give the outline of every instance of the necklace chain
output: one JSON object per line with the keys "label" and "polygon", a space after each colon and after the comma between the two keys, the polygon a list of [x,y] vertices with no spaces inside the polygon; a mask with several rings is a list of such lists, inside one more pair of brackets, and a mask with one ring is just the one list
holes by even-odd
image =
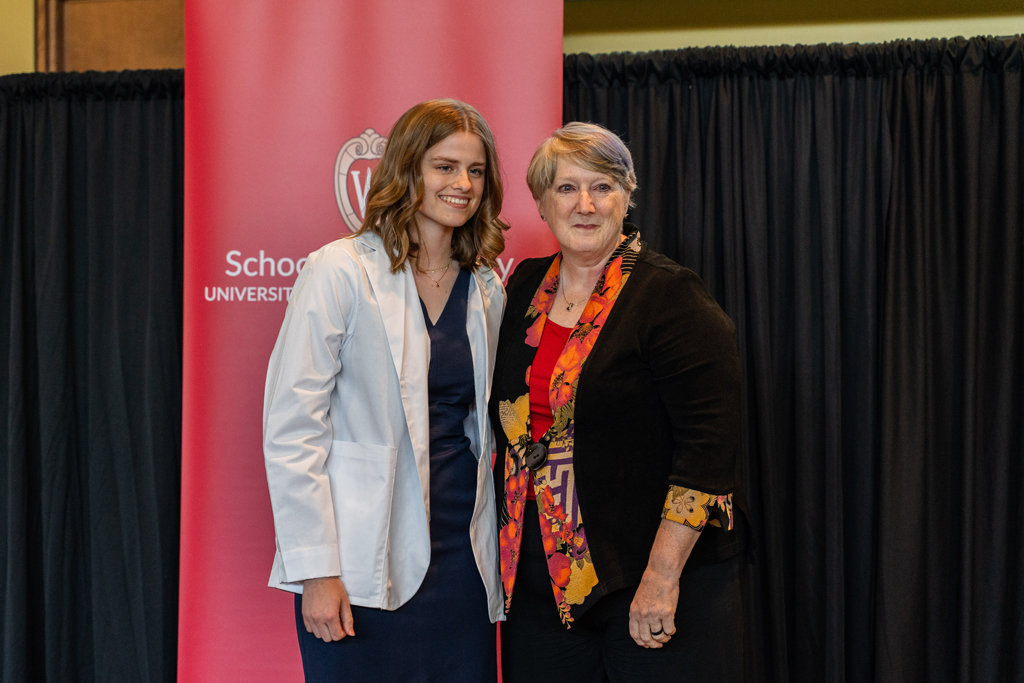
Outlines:
{"label": "necklace chain", "polygon": [[566,310],[567,312],[571,312],[573,308],[577,305],[581,303],[585,300],[589,299],[589,297],[586,297],[575,302],[570,302],[567,298],[563,289],[560,286],[559,292],[567,305]]}
{"label": "necklace chain", "polygon": [[[417,261],[416,270],[425,275],[436,285],[434,286],[440,288],[440,283],[445,277],[451,265],[451,252],[448,258],[448,262],[442,269],[441,267],[433,269],[423,269],[418,266],[418,258]],[[441,275],[435,280],[430,274],[438,271],[443,271]]]}

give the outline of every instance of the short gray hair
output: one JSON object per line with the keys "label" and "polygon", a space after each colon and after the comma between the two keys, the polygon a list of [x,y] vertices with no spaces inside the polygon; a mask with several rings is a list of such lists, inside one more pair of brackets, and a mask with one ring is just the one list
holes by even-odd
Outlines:
{"label": "short gray hair", "polygon": [[[630,152],[624,142],[613,132],[597,124],[578,122],[570,122],[558,130],[549,138],[542,142],[533,156],[527,172],[527,181],[534,199],[538,199],[553,185],[559,158],[563,157],[580,167],[607,175],[615,180],[623,192],[632,193],[637,187],[636,177]],[[629,206],[635,205],[630,197]]]}

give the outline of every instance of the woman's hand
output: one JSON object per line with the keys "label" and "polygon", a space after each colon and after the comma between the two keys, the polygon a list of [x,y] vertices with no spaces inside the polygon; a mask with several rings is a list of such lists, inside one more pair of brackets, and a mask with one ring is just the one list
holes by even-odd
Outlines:
{"label": "woman's hand", "polygon": [[302,609],[303,622],[307,631],[326,642],[336,641],[355,634],[351,606],[343,583],[339,577],[324,577],[304,580],[303,584]]}
{"label": "woman's hand", "polygon": [[676,631],[674,621],[679,593],[679,577],[694,545],[699,538],[700,532],[674,521],[662,520],[651,553],[648,564],[630,607],[629,628],[631,637],[642,647],[656,649],[668,642]]}
{"label": "woman's hand", "polygon": [[649,564],[645,571],[630,608],[629,628],[631,637],[642,647],[656,649],[661,647],[670,640],[675,631],[674,618],[679,592],[679,575],[672,576],[673,572],[655,572]]}

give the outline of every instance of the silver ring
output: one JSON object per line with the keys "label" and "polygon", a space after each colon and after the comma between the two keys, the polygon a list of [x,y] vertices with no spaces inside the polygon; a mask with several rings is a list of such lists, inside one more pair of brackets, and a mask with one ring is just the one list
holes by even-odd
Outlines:
{"label": "silver ring", "polygon": [[664,631],[663,629],[659,629],[659,630],[655,632],[653,630],[650,632],[652,636],[657,636],[661,635]]}

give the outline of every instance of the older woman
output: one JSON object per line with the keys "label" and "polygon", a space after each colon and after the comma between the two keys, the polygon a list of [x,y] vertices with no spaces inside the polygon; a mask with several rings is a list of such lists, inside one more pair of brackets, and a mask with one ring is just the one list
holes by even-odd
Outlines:
{"label": "older woman", "polygon": [[433,100],[414,106],[395,123],[369,189],[362,229],[311,254],[296,283],[268,369],[264,416],[264,451],[278,547],[269,585],[295,593],[295,619],[307,682],[444,680],[474,683],[497,679],[494,621],[501,617],[501,604],[486,398],[505,292],[490,265],[503,249],[502,188],[493,136],[476,109],[456,100]]}
{"label": "older woman", "polygon": [[497,425],[500,562],[507,620],[502,629],[502,664],[505,683],[528,681],[734,681],[742,679],[742,625],[738,573],[740,541],[733,514],[734,462],[740,427],[740,375],[733,326],[695,274],[648,248],[636,227],[623,222],[636,184],[630,153],[618,137],[600,126],[571,122],[540,146],[529,167],[528,182],[540,212],[560,244],[559,254],[523,261],[509,280],[490,406],[492,419]]}

